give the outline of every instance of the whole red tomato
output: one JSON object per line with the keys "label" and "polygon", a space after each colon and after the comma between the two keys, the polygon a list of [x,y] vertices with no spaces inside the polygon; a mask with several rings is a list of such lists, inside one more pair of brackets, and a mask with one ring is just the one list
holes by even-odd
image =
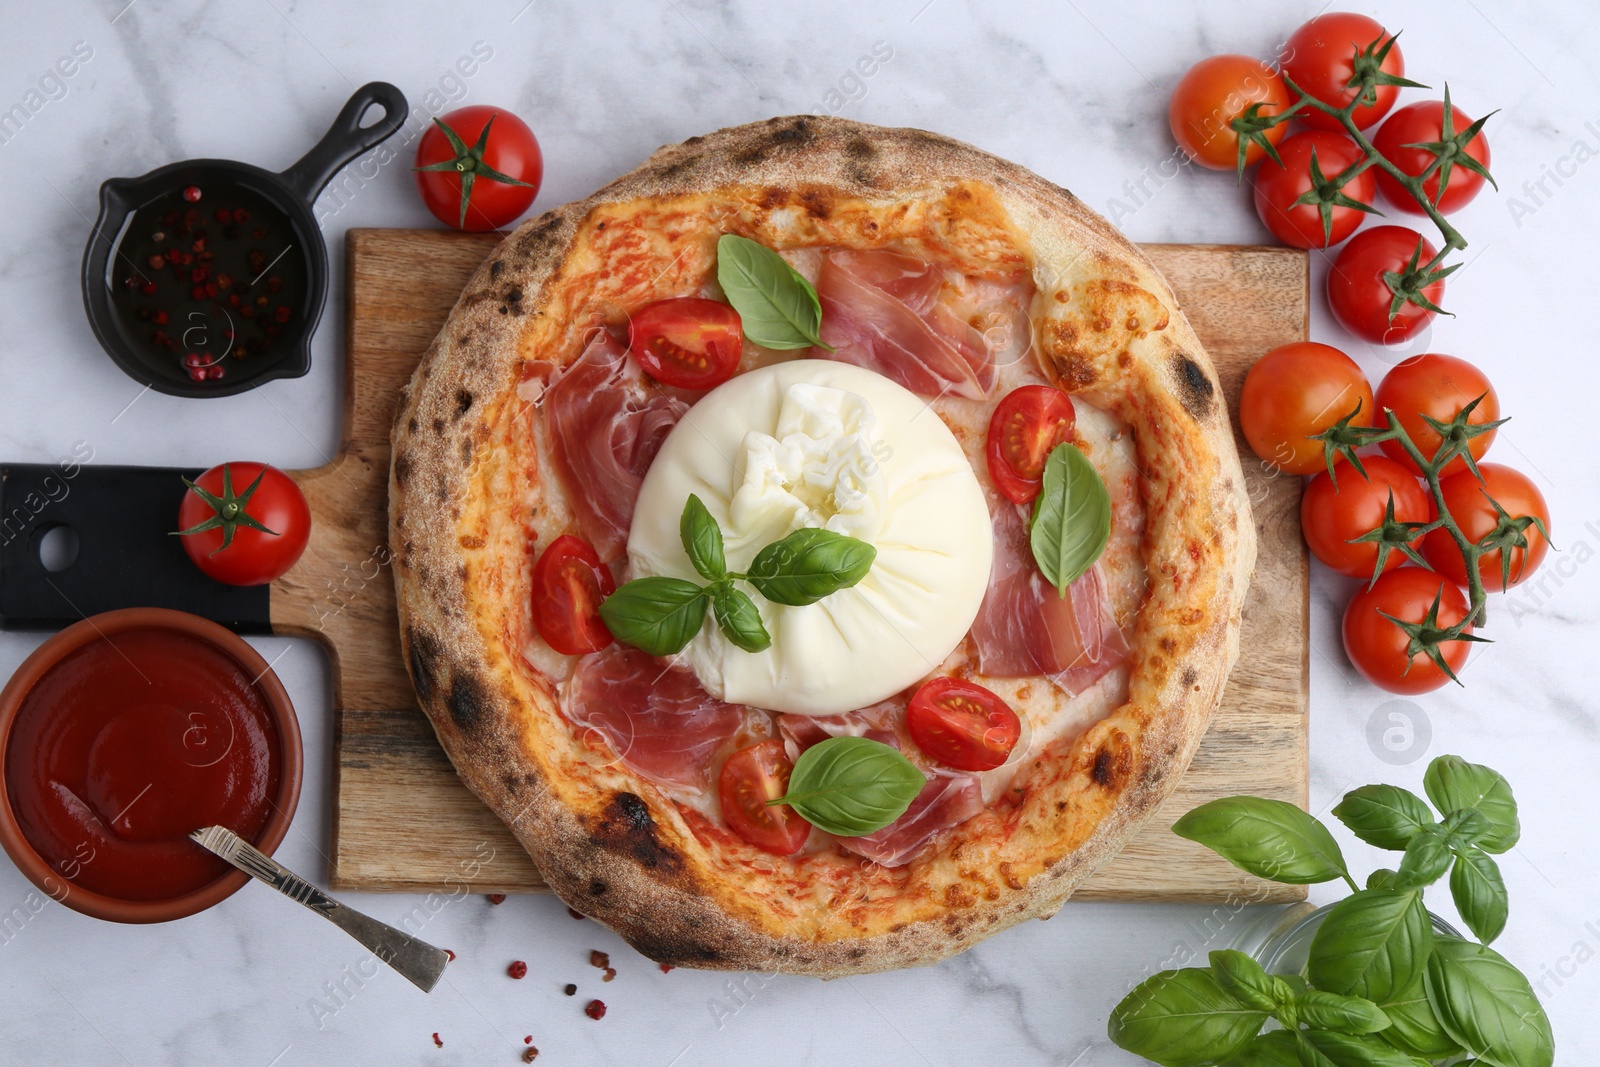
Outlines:
{"label": "whole red tomato", "polygon": [[311,521],[308,503],[296,482],[278,468],[254,462],[235,462],[212,467],[193,481],[180,504],[178,521],[183,547],[192,561],[210,577],[230,585],[251,586],[269,583],[286,573],[297,561],[308,543]]}
{"label": "whole red tomato", "polygon": [[[1349,103],[1355,92],[1349,85],[1356,72],[1356,54],[1377,41],[1380,49],[1389,35],[1382,25],[1367,16],[1345,12],[1334,12],[1315,17],[1298,28],[1285,43],[1284,75],[1306,94],[1333,107],[1343,107]],[[1356,108],[1351,117],[1358,128],[1365,129],[1380,120],[1392,107],[1399,87],[1389,85],[1376,87],[1374,103]],[[1315,129],[1338,130],[1344,129],[1336,120],[1314,109],[1306,109],[1296,114],[1306,125]],[[1402,76],[1406,67],[1398,43],[1391,45],[1379,69],[1388,75]]]}
{"label": "whole red tomato", "polygon": [[1306,341],[1284,344],[1263,355],[1248,372],[1241,392],[1239,413],[1242,430],[1255,454],[1274,469],[1303,476],[1325,469],[1324,444],[1311,439],[1358,408],[1360,413],[1351,421],[1353,426],[1374,426],[1377,410],[1370,385],[1359,367],[1342,351],[1326,344]]}
{"label": "whole red tomato", "polygon": [[[1382,456],[1366,456],[1362,460],[1365,477],[1344,460],[1336,465],[1337,482],[1325,471],[1310,479],[1301,500],[1302,531],[1309,547],[1319,561],[1339,573],[1358,578],[1371,579],[1377,566],[1378,545],[1370,542],[1352,542],[1382,525],[1392,495],[1395,521],[1402,523],[1426,523],[1434,517],[1431,501],[1415,470]],[[1392,548],[1384,558],[1385,573],[1401,565],[1407,557]]]}
{"label": "whole red tomato", "polygon": [[[1460,588],[1440,576],[1414,566],[1404,566],[1380,576],[1375,583],[1358,591],[1347,605],[1342,624],[1343,643],[1353,667],[1370,682],[1393,693],[1414,694],[1429,692],[1445,684],[1450,678],[1424,651],[1410,649],[1410,638],[1392,619],[1413,623],[1424,622],[1438,597],[1437,627],[1443,629],[1457,624],[1467,615],[1468,603]],[[1452,672],[1458,672],[1467,659],[1468,641],[1450,640],[1436,646]]]}
{"label": "whole red tomato", "polygon": [[[1379,410],[1392,410],[1423,456],[1432,461],[1444,440],[1423,417],[1449,424],[1467,404],[1482,397],[1467,419],[1472,426],[1498,421],[1500,412],[1497,394],[1486,376],[1469,361],[1438,353],[1428,353],[1406,359],[1394,367],[1380,383],[1375,397]],[[1497,434],[1493,429],[1469,439],[1467,449],[1475,461],[1485,455]],[[1380,446],[1389,458],[1416,468],[1398,441],[1386,441]],[[1466,469],[1465,461],[1458,455],[1442,469],[1449,476]]]}
{"label": "whole red tomato", "polygon": [[507,110],[476,104],[437,117],[420,139],[415,174],[425,205],[441,222],[472,233],[502,228],[525,213],[534,201],[542,179],[542,155],[535,135],[521,119]]}
{"label": "whole red tomato", "polygon": [[[1405,276],[1415,255],[1419,271],[1437,252],[1416,230],[1387,224],[1360,231],[1340,251],[1327,277],[1327,292],[1330,308],[1340,324],[1354,335],[1376,344],[1395,345],[1417,334],[1436,316],[1434,310],[1403,300],[1391,319],[1390,310],[1395,294],[1384,278],[1389,271]],[[1442,278],[1423,287],[1421,295],[1437,306],[1445,290]]]}
{"label": "whole red tomato", "polygon": [[[1548,550],[1549,510],[1543,495],[1534,483],[1518,470],[1499,464],[1483,463],[1478,465],[1482,480],[1465,470],[1444,479],[1441,485],[1446,507],[1468,540],[1477,543],[1496,530],[1500,520],[1491,499],[1513,520],[1529,517],[1539,520],[1521,531],[1528,547],[1510,549],[1509,585],[1504,581],[1503,548],[1479,556],[1478,570],[1485,589],[1500,592],[1525,580],[1538,569]],[[1422,553],[1435,571],[1461,585],[1468,583],[1465,561],[1449,532],[1441,528],[1430,532],[1424,539]]]}
{"label": "whole red tomato", "polygon": [[[1244,55],[1220,55],[1201,60],[1186,73],[1174,90],[1169,107],[1169,122],[1174,138],[1186,154],[1206,168],[1232,170],[1237,166],[1239,137],[1229,124],[1253,103],[1262,103],[1261,116],[1275,114],[1289,107],[1289,95],[1279,75],[1260,61]],[[1285,123],[1265,131],[1265,138],[1276,145],[1288,131]],[[1246,166],[1259,161],[1265,152],[1258,143],[1247,148]]]}
{"label": "whole red tomato", "polygon": [[[1408,105],[1395,112],[1377,132],[1372,143],[1383,156],[1405,174],[1417,177],[1434,162],[1435,155],[1425,148],[1409,146],[1439,142],[1443,139],[1444,101],[1425,101]],[[1453,212],[1472,200],[1485,184],[1484,176],[1456,162],[1451,168],[1443,197],[1439,196],[1439,177],[1437,172],[1423,183],[1424,192],[1442,214]],[[1377,185],[1391,205],[1404,212],[1420,215],[1425,212],[1406,189],[1387,172],[1374,168]],[[1490,160],[1489,144],[1480,131],[1465,146],[1465,155],[1487,170]],[[1452,134],[1460,134],[1475,121],[1451,105]]]}
{"label": "whole red tomato", "polygon": [[[1328,224],[1325,229],[1322,210],[1318,204],[1296,203],[1299,198],[1321,184],[1314,180],[1310,169],[1313,155],[1324,181],[1335,178],[1341,171],[1364,160],[1364,154],[1347,134],[1312,129],[1287,138],[1277,148],[1282,165],[1268,158],[1260,164],[1253,181],[1255,208],[1264,225],[1283,243],[1300,248],[1325,248],[1344,240],[1360,226],[1364,213],[1358,209],[1331,202]],[[1374,171],[1369,167],[1340,189],[1346,197],[1370,205],[1375,189]]]}

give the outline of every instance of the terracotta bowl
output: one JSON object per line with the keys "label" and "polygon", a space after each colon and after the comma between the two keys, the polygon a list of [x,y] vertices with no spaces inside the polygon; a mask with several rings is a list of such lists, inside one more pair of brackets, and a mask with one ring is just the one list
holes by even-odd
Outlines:
{"label": "terracotta bowl", "polygon": [[97,918],[126,923],[155,923],[178,919],[203,911],[236,892],[249,880],[246,874],[232,870],[201,888],[179,896],[157,901],[129,901],[81,887],[66,880],[39,855],[24,835],[12,807],[5,771],[13,724],[26,695],[40,679],[70,653],[93,642],[132,631],[152,629],[174,631],[207,642],[256,679],[255,685],[265,700],[279,741],[281,760],[278,789],[265,828],[252,844],[269,855],[283,841],[297,805],[303,776],[303,752],[297,717],[284,687],[263,658],[241,638],[216,623],[182,612],[157,608],[132,608],[107,612],[79,621],[47,639],[24,661],[0,692],[0,844],[25,876],[46,895],[78,911]]}

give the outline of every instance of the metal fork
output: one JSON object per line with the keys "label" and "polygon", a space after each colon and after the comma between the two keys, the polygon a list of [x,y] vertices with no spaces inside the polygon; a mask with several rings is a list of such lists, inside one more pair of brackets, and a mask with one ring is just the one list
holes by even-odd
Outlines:
{"label": "metal fork", "polygon": [[227,828],[215,825],[193,831],[189,836],[197,843],[233,866],[326,918],[373,952],[375,956],[425,992],[431,991],[438,982],[449,960],[448,953],[340,903],[252,846]]}

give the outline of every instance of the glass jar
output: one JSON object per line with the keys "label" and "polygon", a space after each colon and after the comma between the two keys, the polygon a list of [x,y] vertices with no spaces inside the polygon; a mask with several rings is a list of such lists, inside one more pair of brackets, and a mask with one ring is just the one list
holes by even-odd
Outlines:
{"label": "glass jar", "polygon": [[[1268,973],[1281,975],[1290,974],[1303,975],[1307,964],[1311,942],[1333,905],[1319,907],[1308,902],[1298,902],[1271,909],[1240,932],[1232,947],[1254,957]],[[1429,912],[1435,934],[1462,939],[1462,934],[1442,918]]]}

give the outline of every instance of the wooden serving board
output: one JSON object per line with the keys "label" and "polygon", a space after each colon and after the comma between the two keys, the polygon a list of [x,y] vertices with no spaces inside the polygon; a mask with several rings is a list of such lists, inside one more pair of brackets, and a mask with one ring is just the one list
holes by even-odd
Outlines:
{"label": "wooden serving board", "polygon": [[[332,658],[335,755],[330,884],[339,889],[426,891],[542,891],[539,873],[506,828],[460,783],[418,707],[401,662],[387,540],[386,496],[390,429],[399,389],[445,319],[466,279],[498,241],[495,237],[426,230],[357,230],[346,235],[348,332],[343,444],[338,458],[327,467],[295,473],[312,506],[315,522],[306,556],[270,592],[274,631],[321,639]],[[1272,477],[1239,440],[1260,540],[1258,565],[1244,613],[1240,660],[1229,681],[1223,706],[1182,783],[1151,824],[1076,894],[1078,899],[1230,902],[1301,900],[1304,890],[1258,881],[1168,831],[1178,816],[1209,799],[1243,791],[1305,804],[1307,797],[1307,557],[1298,526],[1299,478]],[[1309,268],[1304,253],[1279,248],[1157,245],[1144,248],[1170,281],[1233,398],[1252,361],[1272,346],[1306,337]]]}

